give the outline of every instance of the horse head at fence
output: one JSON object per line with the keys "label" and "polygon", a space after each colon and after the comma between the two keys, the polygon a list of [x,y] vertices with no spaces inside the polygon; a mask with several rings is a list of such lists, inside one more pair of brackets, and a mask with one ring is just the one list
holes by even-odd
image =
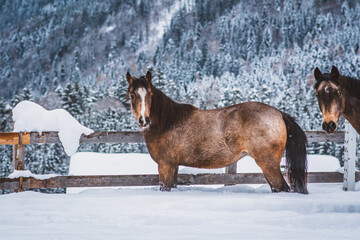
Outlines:
{"label": "horse head at fence", "polygon": [[[176,186],[177,170],[179,165],[202,168],[220,168],[229,166],[248,154],[253,158],[262,171],[273,192],[288,191],[307,193],[306,178],[306,135],[292,117],[268,105],[257,102],[242,103],[218,109],[208,110],[202,110],[188,104],[181,104],[174,101],[153,85],[151,73],[147,72],[146,76],[136,78],[127,73],[128,88],[127,96],[131,98],[131,111],[142,131],[148,150],[152,158],[158,165],[160,190],[167,191]],[[286,163],[290,186],[286,182],[280,170],[280,161],[286,149]]]}
{"label": "horse head at fence", "polygon": [[138,122],[139,127],[143,130],[149,129],[151,123],[150,120],[150,112],[152,97],[153,85],[151,84],[152,78],[151,73],[147,72],[146,76],[143,76],[138,79],[136,79],[128,73],[126,77],[129,85],[127,93],[127,99],[131,98],[131,112]]}
{"label": "horse head at fence", "polygon": [[353,78],[340,75],[338,70],[334,65],[330,73],[321,73],[320,69],[315,67],[314,74],[316,81],[314,86],[319,106],[323,116],[322,128],[327,133],[333,133],[337,130],[339,117],[343,115],[357,131],[360,134],[360,81]]}

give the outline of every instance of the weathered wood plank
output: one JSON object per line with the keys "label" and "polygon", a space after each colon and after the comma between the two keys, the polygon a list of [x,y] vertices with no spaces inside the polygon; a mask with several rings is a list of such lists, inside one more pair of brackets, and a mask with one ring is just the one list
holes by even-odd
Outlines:
{"label": "weathered wood plank", "polygon": [[141,132],[136,132],[132,131],[124,132],[108,131],[104,131],[106,132],[95,132],[92,134],[88,136],[82,135],[81,140],[80,138],[80,143],[100,143],[98,142],[105,143],[134,143],[145,142],[143,136]]}
{"label": "weathered wood plank", "polygon": [[[24,178],[24,182],[23,185],[24,189],[43,188],[55,188],[78,187],[93,187],[128,186],[157,186],[159,181],[158,175],[103,175],[101,176],[60,176],[44,180],[41,180],[33,178]],[[195,175],[189,174],[178,174],[178,185],[205,185],[224,184],[228,185],[241,184],[265,184],[266,181],[262,173],[239,173],[235,174],[199,174]],[[336,172],[313,172],[308,174],[308,183],[334,183],[343,181],[343,174]],[[17,189],[19,186],[19,179],[0,178],[0,190],[9,189]],[[360,172],[356,172],[356,181],[360,181]]]}
{"label": "weathered wood plank", "polygon": [[344,141],[344,131],[338,131],[332,134],[327,134],[323,131],[305,131],[306,137],[307,135],[308,142],[336,142],[343,143]]}
{"label": "weathered wood plank", "polygon": [[[338,172],[311,172],[313,173],[308,173],[308,183],[339,183],[343,182],[343,174]],[[357,181],[360,181],[360,172],[358,172],[357,171],[356,176]]]}
{"label": "weathered wood plank", "polygon": [[[134,132],[128,131],[130,132],[107,131],[99,131],[89,135],[90,136],[82,135],[80,141],[81,144],[86,143],[136,143],[145,142],[141,132]],[[57,132],[43,132],[41,135],[35,132],[31,132],[31,144],[38,144],[49,143],[47,144],[56,143],[61,143]]]}
{"label": "weathered wood plank", "polygon": [[[141,132],[135,131],[122,132],[120,131],[98,131],[88,136],[82,135],[79,143],[140,143],[145,142]],[[23,144],[44,144],[61,143],[58,136],[58,132],[43,132],[41,135],[36,132],[29,133],[23,133]],[[304,131],[307,137],[309,142],[344,142],[344,132],[340,131],[330,135],[325,133],[321,131]],[[0,133],[0,144],[14,145],[19,143],[19,133],[13,132],[9,132],[7,133]]]}
{"label": "weathered wood plank", "polygon": [[38,132],[31,132],[31,136],[30,138],[31,144],[42,144],[46,143],[48,144],[57,143],[61,143],[60,138],[59,140],[58,132],[42,132],[41,136]]}
{"label": "weathered wood plank", "polygon": [[98,187],[105,186],[109,187],[114,186],[151,186],[158,185],[159,181],[158,175],[103,175],[101,176],[60,176],[48,179],[42,180],[37,179],[33,178],[29,178],[26,180],[30,180],[23,186],[30,189],[35,188],[55,188],[78,187]]}
{"label": "weathered wood plank", "polygon": [[[15,145],[20,143],[20,137],[18,132],[6,132],[4,133],[0,133],[0,145]],[[26,133],[21,133],[22,143],[23,144],[30,144],[30,135],[32,135],[28,132]]]}
{"label": "weathered wood plank", "polygon": [[0,190],[10,190],[19,189],[19,179],[4,178],[0,178]]}

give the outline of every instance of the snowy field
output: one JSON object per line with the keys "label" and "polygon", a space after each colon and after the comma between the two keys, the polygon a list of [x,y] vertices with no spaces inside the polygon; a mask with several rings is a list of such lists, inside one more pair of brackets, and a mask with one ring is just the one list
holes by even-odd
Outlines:
{"label": "snowy field", "polygon": [[[31,192],[16,193],[0,196],[0,223],[1,239],[160,239],[310,239],[360,239],[360,183],[357,183],[355,192],[344,192],[341,184],[309,184],[309,195],[289,193],[271,194],[268,185],[254,186],[248,185],[200,187],[189,186],[181,186],[170,192],[160,192],[157,187],[119,188],[121,189],[99,188],[88,189],[82,192],[78,189],[69,194],[46,194]],[[124,174],[133,173],[154,173],[156,166],[146,154],[110,154],[78,153],[72,156],[70,173],[79,175],[113,173],[110,171],[120,171]],[[321,156],[309,156],[309,168],[321,167],[330,171],[338,168],[337,160],[331,157]],[[238,171],[257,171],[251,158],[239,161]],[[199,170],[183,168],[179,172],[186,173],[195,173]],[[126,157],[127,161],[115,161]],[[216,172],[223,172],[219,168]]]}
{"label": "snowy field", "polygon": [[140,239],[217,239],[335,239],[359,239],[360,227],[360,187],[358,182],[355,192],[342,192],[342,184],[309,184],[309,195],[285,193],[271,194],[267,185],[256,189],[248,186],[242,185],[214,188],[181,187],[170,192],[159,192],[158,187],[133,189],[93,189],[77,194],[44,194],[32,192],[25,192],[0,196],[0,223],[1,239]]}

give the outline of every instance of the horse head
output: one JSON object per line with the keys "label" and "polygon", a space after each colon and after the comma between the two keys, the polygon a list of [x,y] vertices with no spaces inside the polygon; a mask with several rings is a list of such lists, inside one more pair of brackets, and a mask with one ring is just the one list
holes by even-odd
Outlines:
{"label": "horse head", "polygon": [[127,73],[126,77],[128,84],[127,99],[131,98],[131,112],[138,122],[139,127],[144,131],[149,129],[151,124],[150,117],[150,111],[152,100],[153,90],[153,86],[151,82],[152,78],[151,74],[148,70],[146,76],[142,76],[138,78],[136,78]]}
{"label": "horse head", "polygon": [[343,84],[339,79],[340,75],[338,69],[333,65],[331,72],[322,74],[318,68],[314,69],[314,74],[316,82],[314,86],[319,106],[323,116],[323,121],[322,126],[323,130],[327,133],[334,133],[337,128],[338,124],[338,120],[340,116],[343,112],[345,107],[345,98],[343,92]]}

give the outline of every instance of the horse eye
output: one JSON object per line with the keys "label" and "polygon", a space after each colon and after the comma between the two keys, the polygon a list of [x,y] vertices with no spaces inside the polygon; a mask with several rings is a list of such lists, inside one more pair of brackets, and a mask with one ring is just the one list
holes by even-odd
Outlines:
{"label": "horse eye", "polygon": [[342,92],[340,91],[337,92],[338,94],[339,99],[342,95]]}

